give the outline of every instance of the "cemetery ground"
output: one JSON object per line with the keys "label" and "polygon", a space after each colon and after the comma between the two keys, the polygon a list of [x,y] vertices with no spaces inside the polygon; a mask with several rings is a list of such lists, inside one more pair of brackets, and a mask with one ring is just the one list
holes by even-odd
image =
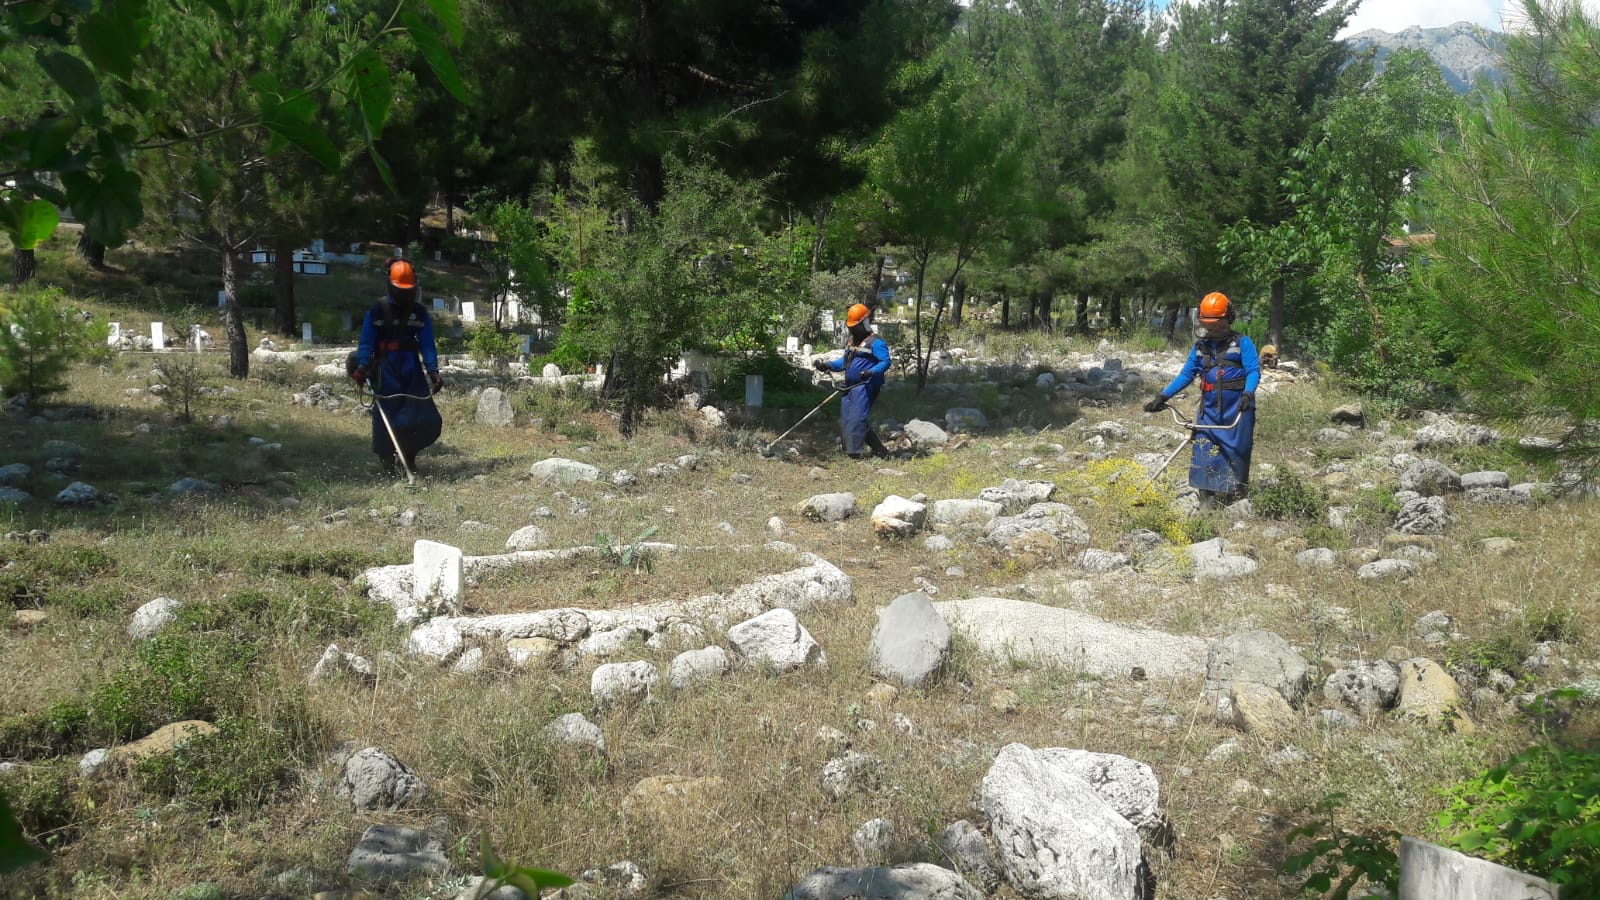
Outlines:
{"label": "cemetery ground", "polygon": [[[317,380],[310,363],[258,367],[249,381],[228,382],[215,355],[192,422],[182,422],[148,390],[155,354],[121,353],[106,367],[79,370],[68,393],[37,418],[8,412],[0,429],[0,465],[23,464],[30,502],[0,506],[7,541],[0,543],[0,758],[11,762],[0,783],[52,860],[11,878],[0,892],[58,897],[305,896],[326,888],[414,898],[455,896],[475,870],[480,836],[509,859],[575,874],[629,859],[644,873],[643,896],[777,898],[819,866],[924,860],[954,866],[931,839],[956,820],[984,821],[974,798],[999,749],[1011,743],[1116,753],[1152,766],[1173,839],[1146,852],[1160,898],[1297,896],[1296,881],[1280,874],[1287,831],[1317,819],[1310,807],[1339,794],[1339,826],[1437,837],[1441,793],[1555,728],[1594,735],[1587,713],[1555,725],[1522,714],[1515,699],[1594,672],[1600,532],[1586,498],[1500,504],[1449,497],[1452,522],[1441,536],[1395,534],[1396,450],[1422,422],[1401,420],[1328,434],[1330,412],[1351,400],[1319,378],[1283,379],[1261,397],[1257,476],[1276,468],[1280,489],[1258,495],[1255,513],[1184,514],[1175,504],[1181,460],[1152,499],[1133,455],[1169,452],[1178,438],[1168,419],[1139,412],[1148,390],[1017,428],[1020,410],[1047,407],[1027,386],[990,390],[992,426],[906,460],[854,462],[831,450],[833,416],[809,431],[799,458],[755,453],[778,430],[738,415],[722,430],[681,407],[654,413],[632,441],[578,391],[509,386],[519,421],[509,429],[477,424],[471,378],[459,377],[441,400],[446,427],[415,488],[376,477],[365,414],[290,401]],[[729,642],[712,626],[687,643],[628,638],[602,658],[468,638],[483,654],[475,668],[409,651],[412,627],[366,594],[364,571],[409,562],[419,538],[455,545],[471,557],[505,553],[508,537],[532,525],[525,547],[593,548],[572,559],[467,577],[463,615],[573,607],[607,610],[722,593],[814,554],[849,575],[853,599],[796,613],[827,658],[781,674],[755,664],[680,690],[662,681],[646,700],[597,708],[590,677],[600,663],[647,660],[664,670],[679,651]],[[1296,646],[1316,674],[1310,696],[1286,719],[1240,730],[1203,701],[1205,655],[1176,677],[1094,674],[1015,653],[989,654],[959,629],[942,675],[924,686],[888,689],[870,674],[869,646],[880,608],[919,588],[938,602],[998,596],[1210,641],[1265,628]],[[1173,547],[1221,536],[1255,567],[1227,580],[1199,580],[1183,556],[1095,573],[1048,545],[993,547],[958,525],[895,540],[876,535],[867,515],[885,497],[971,498],[1011,477],[1050,482],[1088,528],[1090,548],[1127,550],[1129,533],[1145,528]],[[1364,715],[1323,698],[1322,679],[1354,660],[1433,658],[1461,681],[1460,719],[1421,723],[1378,708]],[[374,822],[413,826],[439,841],[450,872],[424,871],[387,886],[345,874],[351,849]],[[399,760],[426,789],[392,809],[358,810],[338,792],[343,754],[373,746]],[[1506,441],[1405,451],[1460,471],[1503,470],[1512,483],[1553,481],[1553,467]],[[218,731],[173,752],[129,760],[115,749],[183,719],[210,721]],[[1094,345],[1037,336],[1028,374],[1087,359]],[[559,486],[530,475],[530,465],[553,456],[597,466],[600,480]],[[796,512],[812,494],[854,492],[856,515],[829,523]],[[887,394],[880,415],[938,420],[946,408],[898,387]],[[130,637],[133,611],[161,596],[182,604],[154,638]],[[604,749],[551,739],[546,726],[572,712],[598,724]],[[837,791],[818,778],[846,746],[877,761]],[[1380,556],[1414,561],[1413,578],[1357,579],[1356,561]],[[860,850],[851,835],[872,818],[891,820],[901,838]],[[67,508],[49,499],[73,480],[94,485],[104,502]],[[371,668],[311,674],[331,643]],[[1319,546],[1338,554],[1333,566],[1307,566],[1299,553]],[[113,748],[113,761],[91,773],[79,761],[94,748]],[[647,541],[676,545],[678,552],[623,554]],[[1137,353],[1170,374],[1180,357]],[[1300,496],[1317,497],[1320,508],[1292,514]],[[625,886],[598,886],[588,896],[624,896]],[[174,492],[185,477],[209,486]]]}

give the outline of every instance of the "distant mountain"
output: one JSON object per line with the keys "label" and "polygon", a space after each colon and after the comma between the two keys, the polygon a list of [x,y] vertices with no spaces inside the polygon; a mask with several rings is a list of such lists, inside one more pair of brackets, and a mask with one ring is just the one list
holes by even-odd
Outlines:
{"label": "distant mountain", "polygon": [[1501,57],[1504,44],[1504,35],[1467,22],[1458,22],[1449,26],[1434,28],[1411,27],[1394,34],[1374,29],[1361,32],[1346,39],[1353,51],[1358,53],[1370,47],[1376,48],[1376,60],[1380,70],[1386,57],[1397,49],[1420,49],[1428,53],[1438,64],[1448,83],[1459,93],[1467,93],[1481,73],[1496,81],[1503,76]]}

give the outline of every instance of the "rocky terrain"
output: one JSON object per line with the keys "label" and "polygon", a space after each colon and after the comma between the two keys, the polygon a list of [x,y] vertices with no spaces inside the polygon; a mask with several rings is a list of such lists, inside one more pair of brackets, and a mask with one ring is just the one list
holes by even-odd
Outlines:
{"label": "rocky terrain", "polygon": [[836,454],[828,421],[761,455],[776,430],[695,393],[628,442],[589,401],[582,377],[447,368],[446,433],[414,488],[373,477],[358,398],[316,360],[284,353],[269,378],[204,394],[193,424],[171,417],[139,354],[83,377],[70,404],[32,419],[10,412],[0,444],[5,602],[0,783],[54,859],[28,874],[23,895],[150,897],[473,897],[486,839],[506,858],[578,877],[559,897],[1298,897],[1282,866],[1288,832],[1337,795],[1340,823],[1434,836],[1437,793],[1521,745],[1535,726],[1522,712],[1553,686],[1598,684],[1593,585],[1600,549],[1583,485],[1543,456],[1538,438],[1508,436],[1461,416],[1380,417],[1289,362],[1263,380],[1253,496],[1203,515],[1178,463],[1156,484],[1148,476],[1184,437],[1171,418],[1138,408],[1180,365],[1176,352],[1044,340],[941,354],[925,394],[894,383],[876,416],[899,458],[857,463]]}

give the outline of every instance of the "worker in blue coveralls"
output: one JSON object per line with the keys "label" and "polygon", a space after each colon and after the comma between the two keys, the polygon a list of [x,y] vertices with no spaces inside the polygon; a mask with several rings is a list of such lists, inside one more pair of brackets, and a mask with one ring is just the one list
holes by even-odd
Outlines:
{"label": "worker in blue coveralls", "polygon": [[865,304],[854,304],[846,312],[846,323],[850,338],[843,357],[832,361],[817,359],[812,365],[819,371],[843,372],[844,376],[841,401],[841,428],[845,454],[859,460],[868,449],[876,457],[885,457],[890,454],[867,420],[869,412],[884,384],[885,374],[892,363],[887,343],[872,330],[868,321],[871,311]]}
{"label": "worker in blue coveralls", "polygon": [[397,475],[397,450],[407,473],[415,473],[417,453],[433,444],[441,434],[442,419],[432,396],[442,388],[432,318],[419,301],[414,268],[408,260],[398,258],[388,261],[388,294],[366,311],[351,374],[358,383],[367,382],[374,395],[372,415],[372,448],[387,475]]}
{"label": "worker in blue coveralls", "polygon": [[1235,427],[1195,433],[1188,483],[1198,490],[1202,509],[1210,509],[1217,501],[1229,502],[1242,496],[1248,488],[1255,419],[1255,393],[1261,376],[1257,349],[1250,338],[1233,330],[1234,311],[1228,298],[1220,292],[1211,292],[1201,300],[1198,318],[1203,332],[1194,345],[1183,368],[1167,387],[1143,407],[1146,412],[1157,412],[1196,378],[1200,378],[1202,394],[1195,422],[1201,425],[1228,425],[1238,419]]}

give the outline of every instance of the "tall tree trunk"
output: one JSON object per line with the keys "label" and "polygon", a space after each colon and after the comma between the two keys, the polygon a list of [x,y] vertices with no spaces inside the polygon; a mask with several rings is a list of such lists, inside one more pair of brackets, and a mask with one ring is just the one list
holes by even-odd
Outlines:
{"label": "tall tree trunk", "polygon": [[813,276],[820,270],[822,251],[825,244],[825,227],[832,208],[832,200],[823,200],[818,203],[813,213],[813,221],[816,232],[813,240],[810,267],[810,272]]}
{"label": "tall tree trunk", "polygon": [[914,350],[917,372],[917,387],[919,392],[925,387],[927,372],[927,360],[923,357],[922,326],[921,310],[922,312],[924,280],[927,262],[919,259],[916,286],[916,295],[913,308],[915,341]]}
{"label": "tall tree trunk", "polygon": [[455,221],[453,213],[454,207],[454,194],[450,182],[446,181],[443,189],[445,208],[445,225],[447,238],[455,237]]}
{"label": "tall tree trunk", "polygon": [[15,248],[13,252],[13,285],[21,285],[35,277],[37,269],[37,262],[34,249]]}
{"label": "tall tree trunk", "polygon": [[224,329],[228,339],[229,353],[229,373],[231,377],[242,379],[248,377],[249,357],[246,333],[241,310],[236,291],[237,279],[233,246],[227,243],[222,251],[223,287],[225,294],[224,317]]}
{"label": "tall tree trunk", "polygon": [[1284,279],[1281,275],[1272,282],[1271,288],[1269,310],[1269,320],[1267,334],[1267,342],[1282,350],[1283,345],[1285,318],[1285,286]]}
{"label": "tall tree trunk", "polygon": [[106,249],[105,245],[91,237],[86,229],[79,234],[76,247],[77,254],[87,262],[94,270],[99,271],[105,268],[105,257]]}
{"label": "tall tree trunk", "polygon": [[1001,299],[1001,303],[1002,329],[1009,329],[1010,323],[1010,299],[1008,290],[1002,287],[1000,291]]}
{"label": "tall tree trunk", "polygon": [[874,279],[870,296],[865,299],[866,304],[876,310],[878,306],[878,295],[882,288],[883,273],[886,262],[886,255],[878,254],[876,261]]}
{"label": "tall tree trunk", "polygon": [[967,290],[967,284],[965,274],[960,274],[955,280],[953,291],[951,327],[957,327],[961,325]]}
{"label": "tall tree trunk", "polygon": [[1055,287],[1051,286],[1042,291],[1039,297],[1039,329],[1047,333],[1053,333],[1053,303],[1055,296]]}
{"label": "tall tree trunk", "polygon": [[1108,306],[1108,328],[1114,331],[1122,329],[1122,296],[1120,292],[1115,291],[1110,294]]}
{"label": "tall tree trunk", "polygon": [[1176,327],[1179,318],[1181,302],[1175,299],[1168,303],[1163,319],[1162,328],[1162,334],[1169,344],[1175,342]]}
{"label": "tall tree trunk", "polygon": [[1089,293],[1081,288],[1077,293],[1075,307],[1075,324],[1074,329],[1078,335],[1087,335],[1089,331]]}
{"label": "tall tree trunk", "polygon": [[293,262],[294,242],[284,238],[276,238],[272,245],[275,256],[273,267],[274,293],[274,328],[281,335],[292,337],[297,334],[297,320],[294,287],[294,275]]}

